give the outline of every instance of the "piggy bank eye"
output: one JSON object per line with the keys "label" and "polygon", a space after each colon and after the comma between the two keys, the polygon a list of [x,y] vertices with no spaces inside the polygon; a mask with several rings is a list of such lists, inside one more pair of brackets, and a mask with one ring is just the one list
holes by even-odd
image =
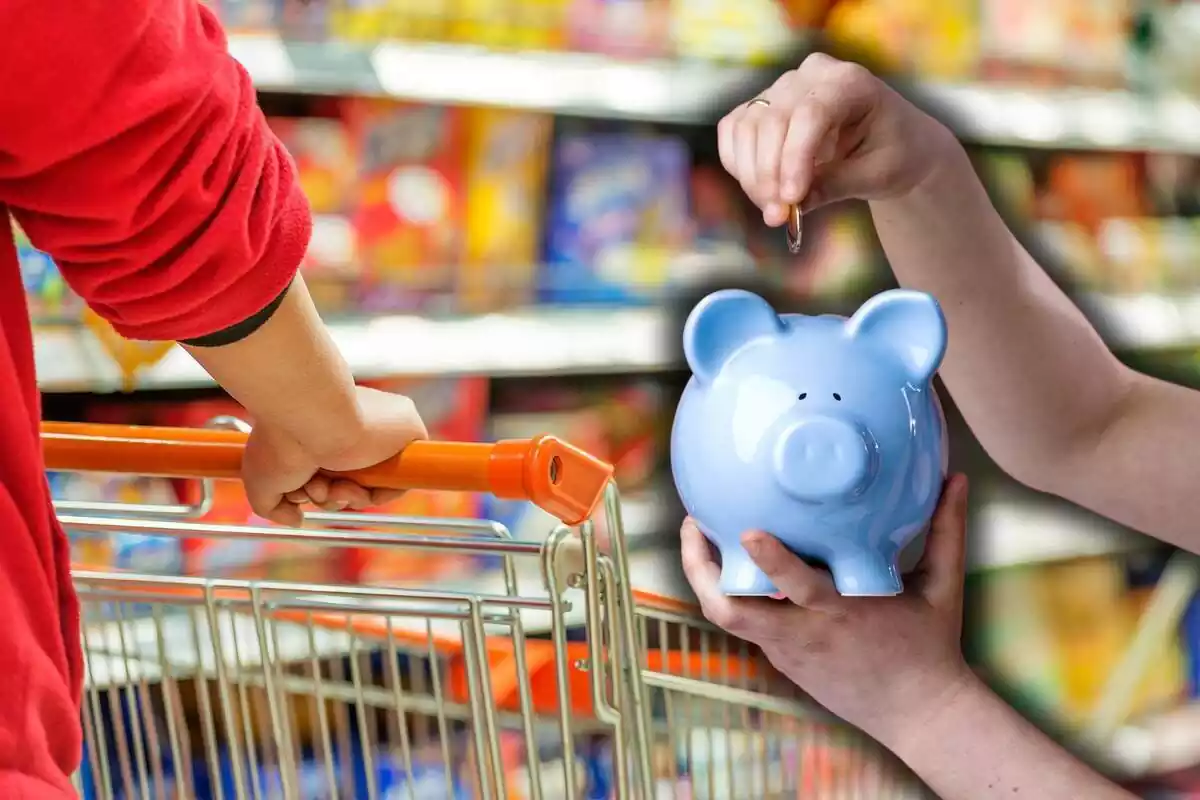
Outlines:
{"label": "piggy bank eye", "polygon": [[798,397],[799,400],[803,400],[807,398],[807,393],[800,393]]}
{"label": "piggy bank eye", "polygon": [[840,394],[835,392],[832,396],[835,401],[839,401],[839,403],[842,399],[842,398]]}

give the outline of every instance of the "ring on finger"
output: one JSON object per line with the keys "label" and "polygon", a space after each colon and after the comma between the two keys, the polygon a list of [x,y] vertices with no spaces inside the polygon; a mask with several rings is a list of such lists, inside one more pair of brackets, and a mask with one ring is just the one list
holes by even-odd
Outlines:
{"label": "ring on finger", "polygon": [[761,105],[765,107],[769,107],[771,105],[769,100],[765,98],[760,96],[748,101],[747,106]]}

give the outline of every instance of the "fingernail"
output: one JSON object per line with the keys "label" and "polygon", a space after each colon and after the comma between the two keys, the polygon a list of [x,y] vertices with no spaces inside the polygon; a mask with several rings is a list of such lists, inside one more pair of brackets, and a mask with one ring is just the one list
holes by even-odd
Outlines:
{"label": "fingernail", "polygon": [[745,534],[742,539],[743,546],[752,557],[756,557],[762,551],[762,542],[760,537],[756,534]]}

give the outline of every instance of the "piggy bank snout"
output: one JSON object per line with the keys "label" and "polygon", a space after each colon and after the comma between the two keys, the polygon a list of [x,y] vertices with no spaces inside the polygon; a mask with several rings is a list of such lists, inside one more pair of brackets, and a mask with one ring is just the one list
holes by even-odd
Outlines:
{"label": "piggy bank snout", "polygon": [[865,488],[873,473],[872,450],[868,433],[849,420],[822,416],[804,418],[789,425],[777,441],[773,465],[776,478],[783,489],[790,495],[806,502],[828,502],[846,498]]}

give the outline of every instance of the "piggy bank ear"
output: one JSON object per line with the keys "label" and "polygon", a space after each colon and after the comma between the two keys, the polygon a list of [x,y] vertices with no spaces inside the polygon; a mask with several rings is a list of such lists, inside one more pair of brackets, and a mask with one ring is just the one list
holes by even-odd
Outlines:
{"label": "piggy bank ear", "polygon": [[883,292],[872,298],[859,309],[846,324],[850,336],[870,341],[891,351],[902,363],[910,380],[919,384],[930,380],[941,364],[947,344],[947,329],[945,319],[939,304],[931,295],[921,292],[900,289]]}
{"label": "piggy bank ear", "polygon": [[691,371],[702,383],[711,381],[734,352],[750,341],[761,337],[774,335],[784,330],[784,324],[769,304],[759,296],[740,290],[722,290],[707,296],[693,310],[686,321],[683,337],[684,354]]}

